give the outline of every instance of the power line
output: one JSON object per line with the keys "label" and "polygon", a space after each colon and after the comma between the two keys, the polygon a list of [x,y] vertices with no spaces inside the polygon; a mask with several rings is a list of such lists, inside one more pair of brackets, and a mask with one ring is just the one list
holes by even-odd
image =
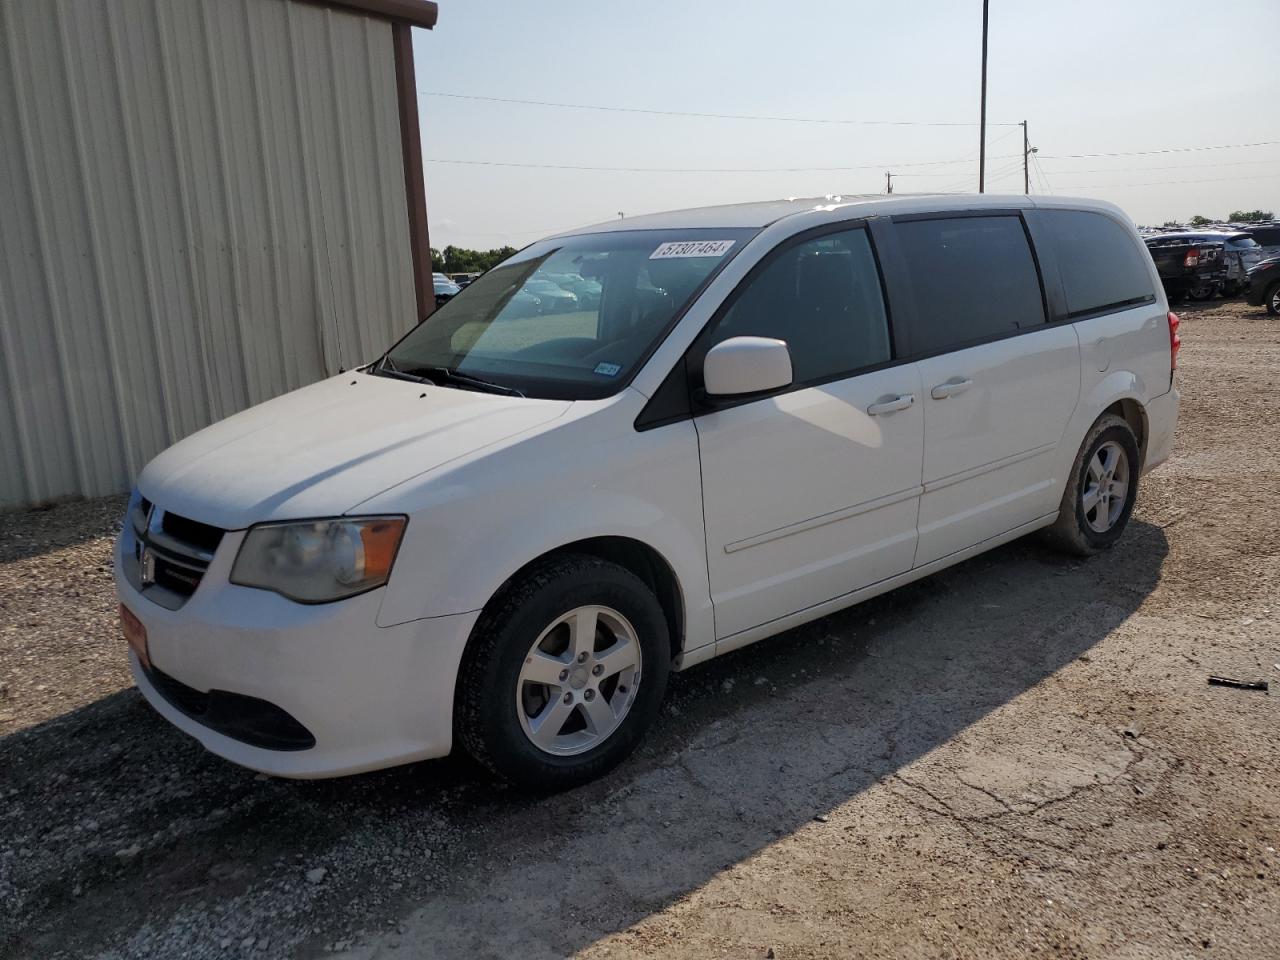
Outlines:
{"label": "power line", "polygon": [[971,175],[967,175],[961,179],[953,181],[941,187],[935,188],[930,192],[945,193],[963,192],[973,187],[973,179]]}
{"label": "power line", "polygon": [[[417,95],[455,99],[568,109],[575,109],[672,117],[750,121],[848,125],[950,127],[975,127],[977,123],[958,121],[910,121],[870,120],[711,113],[558,102],[464,94],[420,90]],[[1019,124],[989,123],[988,126],[1016,126]]]}
{"label": "power line", "polygon": [[[933,177],[937,176],[954,177],[954,171],[935,173],[922,173],[894,174],[895,176],[924,177]],[[1017,132],[1017,127],[1013,128],[992,139],[988,144],[988,150]],[[944,161],[950,164],[969,163],[975,159],[978,152],[975,148],[965,156],[952,161]],[[989,159],[996,160],[1017,157],[1019,154],[992,155]],[[919,164],[895,164],[895,166],[914,166]]]}
{"label": "power line", "polygon": [[[986,182],[988,186],[1007,177],[1016,171],[1021,171],[1021,157],[1016,157],[1013,162],[1005,164],[995,169],[987,169],[986,174]],[[971,174],[958,180],[954,180],[941,188],[928,188],[931,192],[948,193],[959,191],[964,191],[967,187],[971,187],[973,182]],[[909,174],[908,176],[954,176],[954,171],[948,174]]]}
{"label": "power line", "polygon": [[1044,192],[1051,195],[1054,193],[1051,187],[1046,173],[1040,161],[1038,154],[1032,154],[1032,168],[1037,173],[1040,180],[1043,185]]}
{"label": "power line", "polygon": [[821,167],[737,168],[686,168],[598,166],[443,158],[424,158],[424,162],[430,163],[532,169],[548,169],[578,171],[692,174],[697,173],[727,174],[732,173],[787,173],[810,172],[847,172],[856,170],[950,165],[970,162],[968,158],[949,160],[900,163],[885,162],[847,166]]}
{"label": "power line", "polygon": [[1280,140],[1249,143],[1169,148],[1140,151],[1059,155],[1039,155],[1044,159],[1058,160],[1063,159],[1078,159],[1135,156],[1216,150],[1247,148],[1269,146],[1280,144]]}
{"label": "power line", "polygon": [[1276,158],[1264,160],[1207,163],[1199,164],[1186,164],[1171,166],[1148,167],[1110,168],[1093,168],[1082,170],[1055,170],[1055,175],[1072,175],[1105,172],[1109,173],[1120,172],[1149,172],[1171,170],[1188,170],[1207,167],[1215,168],[1246,165],[1259,165],[1280,163]]}
{"label": "power line", "polygon": [[1162,185],[1198,184],[1209,183],[1232,182],[1275,179],[1280,178],[1280,173],[1248,177],[1237,177],[1168,181],[1112,183],[1108,184],[1072,185],[1071,189],[1099,189],[1140,187]]}
{"label": "power line", "polygon": [[[1008,164],[993,172],[988,172],[987,177],[988,181],[993,181],[1008,175],[1012,171],[1021,167],[1021,156],[1017,153],[990,158],[1004,160],[1014,159],[1014,163]],[[943,193],[963,192],[972,187],[972,175],[967,175],[957,180],[953,180],[940,188],[932,188],[934,192]],[[935,174],[908,174],[908,176],[953,176],[955,172],[951,170],[949,173]],[[968,160],[973,160],[971,156]]]}

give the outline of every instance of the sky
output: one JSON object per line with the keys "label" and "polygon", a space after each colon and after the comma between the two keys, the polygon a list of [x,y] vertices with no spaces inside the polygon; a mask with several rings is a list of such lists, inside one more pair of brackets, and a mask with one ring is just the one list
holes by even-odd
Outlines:
{"label": "sky", "polygon": [[[414,30],[431,246],[516,247],[574,226],[662,210],[793,196],[884,192],[886,169],[894,173],[894,192],[976,192],[982,0],[645,0],[439,0],[439,22],[433,31]],[[1022,192],[1021,127],[1009,125],[1025,119],[1036,155],[1031,192],[1097,197],[1117,203],[1141,225],[1260,208],[1280,212],[1280,75],[1268,54],[1280,29],[1280,0],[1239,0],[1208,6],[1201,0],[990,0],[987,193]],[[843,121],[835,123],[685,117],[630,110]],[[619,108],[603,110],[497,102],[476,97]]]}

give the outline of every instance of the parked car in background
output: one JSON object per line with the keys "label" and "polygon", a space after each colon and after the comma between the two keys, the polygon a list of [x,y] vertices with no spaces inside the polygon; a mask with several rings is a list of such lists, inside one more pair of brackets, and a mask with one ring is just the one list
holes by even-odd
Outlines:
{"label": "parked car in background", "polygon": [[593,309],[599,306],[602,287],[599,281],[586,279],[574,272],[564,274],[548,275],[547,279],[577,296],[579,303],[583,309]]}
{"label": "parked car in background", "polygon": [[1280,256],[1280,222],[1275,223],[1264,223],[1242,228],[1259,246],[1263,259]]}
{"label": "parked car in background", "polygon": [[[681,211],[601,224],[534,243],[488,273],[367,366],[267,402],[183,439],[146,466],[131,497],[113,561],[133,676],[152,707],[215,753],[253,769],[290,777],[336,776],[467,750],[495,774],[540,791],[565,788],[602,775],[634,750],[658,714],[669,674],[889,591],[1036,530],[1078,556],[1110,549],[1124,533],[1144,474],[1170,456],[1178,410],[1178,325],[1132,223],[1112,204],[1056,197],[923,195],[866,199],[814,198]],[[538,289],[586,255],[607,261],[596,309],[507,320],[514,293]]]}
{"label": "parked car in background", "polygon": [[507,301],[505,306],[502,310],[502,319],[507,320],[540,315],[544,312],[541,298],[522,290],[517,290]]}
{"label": "parked car in background", "polygon": [[1275,257],[1264,261],[1253,268],[1250,274],[1250,283],[1247,295],[1247,302],[1254,306],[1264,306],[1272,316],[1280,315],[1280,257]]}
{"label": "parked car in background", "polygon": [[461,288],[446,276],[440,273],[433,273],[433,280],[435,299],[437,307],[442,305],[460,292]]}
{"label": "parked car in background", "polygon": [[566,313],[575,312],[579,306],[579,299],[576,294],[563,288],[550,279],[537,278],[526,282],[523,291],[540,299],[543,313]]}
{"label": "parked car in background", "polygon": [[1207,300],[1220,290],[1226,277],[1226,268],[1224,264],[1224,245],[1220,242],[1200,242],[1167,235],[1144,237],[1144,242],[1151,256],[1169,300],[1175,303],[1187,298],[1194,300]]}
{"label": "parked car in background", "polygon": [[[1223,248],[1222,261],[1223,270],[1220,282],[1221,292],[1227,296],[1234,296],[1248,285],[1248,271],[1263,259],[1261,247],[1247,231],[1211,231],[1207,230],[1169,233],[1161,235],[1159,239],[1179,240],[1198,244],[1221,243]],[[1190,293],[1191,299],[1207,299],[1202,297]]]}

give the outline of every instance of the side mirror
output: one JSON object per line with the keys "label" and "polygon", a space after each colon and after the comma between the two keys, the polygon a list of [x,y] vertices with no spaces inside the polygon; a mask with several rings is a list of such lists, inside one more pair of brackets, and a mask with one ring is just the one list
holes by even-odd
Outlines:
{"label": "side mirror", "polygon": [[706,394],[713,397],[727,397],[767,392],[785,387],[792,383],[793,373],[789,348],[784,341],[772,338],[741,336],[722,341],[708,352],[703,362],[703,380]]}

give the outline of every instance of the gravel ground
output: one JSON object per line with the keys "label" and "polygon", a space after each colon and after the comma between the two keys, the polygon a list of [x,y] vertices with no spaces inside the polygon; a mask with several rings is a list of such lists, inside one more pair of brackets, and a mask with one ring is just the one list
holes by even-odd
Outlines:
{"label": "gravel ground", "polygon": [[1274,697],[1205,684],[1208,673],[1280,681],[1280,402],[1271,385],[1280,360],[1280,324],[1237,302],[1184,311],[1183,416],[1175,458],[1146,479],[1131,528],[1114,552],[1085,562],[1063,560],[1032,541],[1017,542],[910,587],[676,677],[662,721],[638,756],[606,780],[554,798],[534,800],[492,786],[465,761],[451,759],[339,781],[303,783],[266,779],[217,760],[156,717],[129,683],[107,562],[124,500],[113,498],[0,517],[0,957],[622,957],[1087,957],[1276,956],[1280,927],[1280,737]]}

